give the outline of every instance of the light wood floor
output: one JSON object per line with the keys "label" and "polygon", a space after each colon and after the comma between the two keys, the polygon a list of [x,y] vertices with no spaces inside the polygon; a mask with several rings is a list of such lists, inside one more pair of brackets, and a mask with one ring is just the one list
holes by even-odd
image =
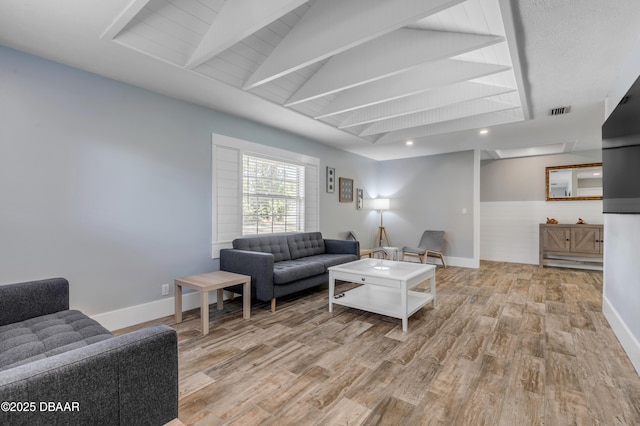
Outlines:
{"label": "light wood floor", "polygon": [[[179,337],[180,419],[187,425],[254,424],[291,425],[529,425],[640,425],[640,379],[601,312],[602,273],[506,263],[482,262],[480,269],[450,268],[437,270],[437,308],[428,305],[409,319],[409,333],[401,332],[401,321],[338,306],[329,314],[326,289],[278,301],[278,311],[272,315],[266,305],[254,305],[251,320],[242,320],[241,298],[226,303],[223,312],[211,305],[211,333],[205,337],[200,336],[198,310],[188,312],[183,323],[176,325],[171,316],[158,321],[176,327]],[[337,290],[347,289],[351,284],[341,284]]]}

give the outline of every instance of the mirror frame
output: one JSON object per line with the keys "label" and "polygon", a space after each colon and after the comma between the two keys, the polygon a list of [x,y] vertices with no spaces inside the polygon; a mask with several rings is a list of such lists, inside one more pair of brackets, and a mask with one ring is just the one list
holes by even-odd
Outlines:
{"label": "mirror frame", "polygon": [[562,166],[552,166],[546,167],[545,172],[545,178],[546,176],[545,185],[545,191],[546,201],[568,201],[591,200],[601,200],[604,198],[601,196],[587,196],[565,197],[557,197],[551,198],[549,193],[550,185],[550,172],[554,170],[597,167],[598,166],[602,167],[602,163],[591,163],[587,164],[568,165]]}

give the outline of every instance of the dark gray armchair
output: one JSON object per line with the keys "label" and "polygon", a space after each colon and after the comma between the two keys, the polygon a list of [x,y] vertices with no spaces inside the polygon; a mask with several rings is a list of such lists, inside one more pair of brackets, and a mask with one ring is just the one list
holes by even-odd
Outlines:
{"label": "dark gray armchair", "polygon": [[442,263],[442,266],[446,268],[446,263],[443,255],[444,237],[444,231],[425,230],[422,236],[418,247],[413,247],[405,246],[402,250],[402,261],[406,256],[413,257],[417,257],[422,263],[426,263],[427,257],[436,257],[440,259]]}
{"label": "dark gray armchair", "polygon": [[69,284],[65,278],[50,279],[0,286],[0,401],[4,404],[0,416],[0,425],[160,425],[178,417],[178,370],[177,337],[175,330],[165,325],[155,326],[115,337],[97,322],[78,311],[69,310]]}

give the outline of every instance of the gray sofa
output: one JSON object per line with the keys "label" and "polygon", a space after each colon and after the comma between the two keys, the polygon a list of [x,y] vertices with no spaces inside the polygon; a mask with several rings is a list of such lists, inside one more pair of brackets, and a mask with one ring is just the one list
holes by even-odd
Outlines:
{"label": "gray sofa", "polygon": [[69,285],[67,279],[55,278],[0,286],[0,401],[3,405],[0,414],[0,425],[161,425],[178,417],[178,387],[177,336],[175,330],[163,325],[150,327],[116,337],[95,321],[78,311],[69,309]]}
{"label": "gray sofa", "polygon": [[[328,267],[359,259],[359,245],[358,241],[328,239],[324,239],[319,231],[306,233],[272,234],[238,238],[233,241],[233,249],[222,249],[220,255],[220,269],[226,271],[252,276],[252,295],[257,299],[264,302],[271,302],[271,310],[275,311],[276,298],[284,296],[328,282]],[[241,293],[241,289],[231,289]]]}

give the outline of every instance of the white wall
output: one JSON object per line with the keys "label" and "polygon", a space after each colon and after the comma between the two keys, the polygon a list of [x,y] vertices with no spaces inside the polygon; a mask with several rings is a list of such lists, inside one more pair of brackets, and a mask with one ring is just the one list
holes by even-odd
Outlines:
{"label": "white wall", "polygon": [[[636,371],[640,374],[640,263],[636,260],[640,251],[640,215],[605,214],[604,234],[605,247],[603,311],[606,317],[635,367]],[[609,92],[605,118],[609,116],[612,111],[640,74],[640,39],[634,49],[627,63],[621,72],[619,78]]]}
{"label": "white wall", "polygon": [[[169,297],[161,297],[161,285],[183,276],[216,270],[219,263],[211,258],[211,134],[218,133],[315,156],[321,159],[321,181],[327,164],[335,167],[338,175],[354,178],[357,186],[376,181],[376,162],[290,134],[193,105],[0,46],[0,285],[54,276],[67,277],[71,284],[71,306],[92,315],[115,311],[114,317],[132,307],[160,303],[166,315],[173,312]],[[339,204],[336,194],[328,194],[321,190],[320,230],[328,237],[337,237],[352,229],[363,232],[377,226],[367,211],[356,211],[355,203]],[[159,312],[149,306],[149,315]]]}
{"label": "white wall", "polygon": [[480,232],[481,236],[480,247],[480,256],[482,260],[500,261],[518,263],[539,264],[539,223],[545,223],[547,217],[552,217],[565,224],[571,224],[576,223],[578,218],[582,218],[587,224],[603,224],[602,201],[569,201],[557,202],[535,201],[505,201],[503,202],[482,202],[480,210],[481,218]]}

